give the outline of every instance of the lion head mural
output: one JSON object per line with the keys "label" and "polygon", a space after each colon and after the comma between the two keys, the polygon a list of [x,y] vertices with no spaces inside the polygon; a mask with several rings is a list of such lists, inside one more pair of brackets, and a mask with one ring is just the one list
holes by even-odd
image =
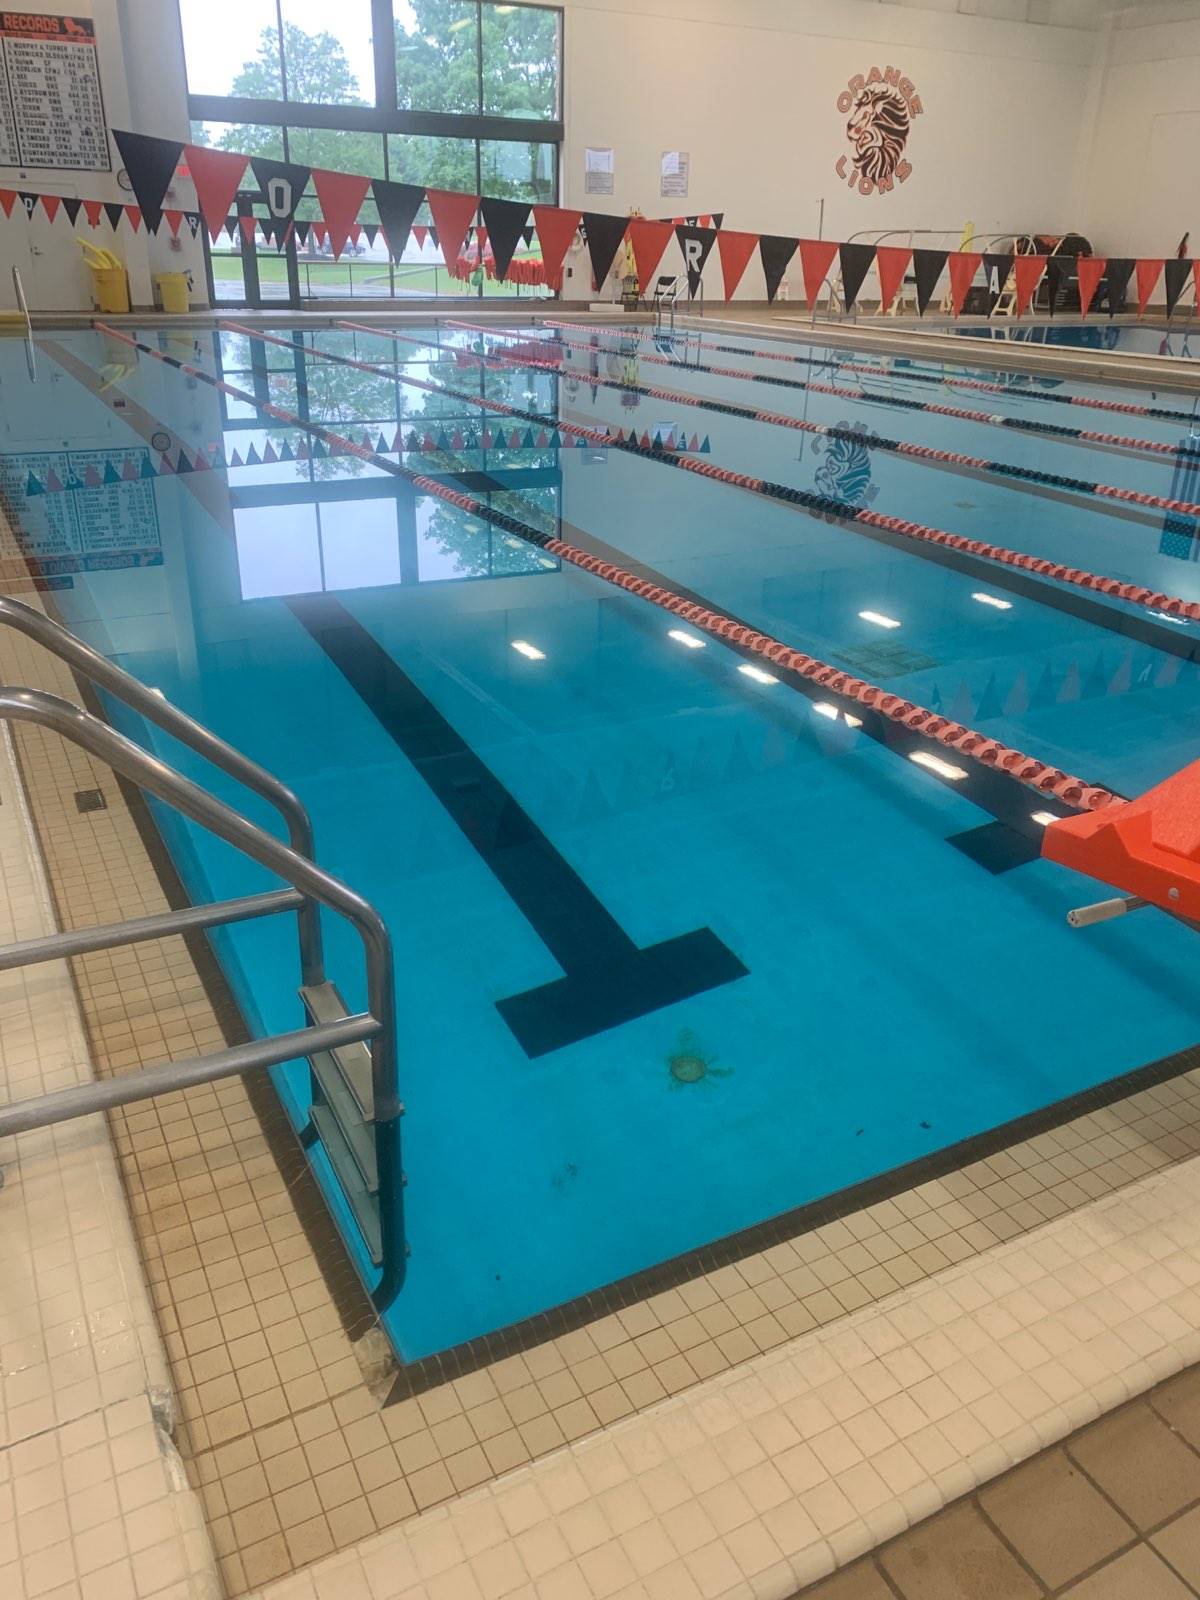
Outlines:
{"label": "lion head mural", "polygon": [[814,475],[814,486],[818,493],[853,507],[869,504],[878,495],[878,487],[872,480],[871,444],[877,436],[866,425],[842,420],[831,434],[814,440],[812,449],[818,461]]}
{"label": "lion head mural", "polygon": [[852,164],[859,175],[877,185],[893,178],[905,147],[911,126],[909,106],[900,90],[886,82],[865,85],[855,96],[846,128],[847,137],[853,148]]}

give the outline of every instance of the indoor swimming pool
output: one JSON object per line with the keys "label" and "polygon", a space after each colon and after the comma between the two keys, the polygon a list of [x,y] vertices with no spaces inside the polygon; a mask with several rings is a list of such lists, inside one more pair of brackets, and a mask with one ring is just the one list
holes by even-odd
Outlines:
{"label": "indoor swimming pool", "polygon": [[1094,317],[1086,323],[1072,322],[1068,313],[1058,325],[1047,322],[1023,325],[1009,322],[938,330],[989,340],[1137,354],[1192,360],[1200,359],[1200,343],[1193,316],[1181,313],[1175,321],[1164,323],[1114,322]]}
{"label": "indoor swimming pool", "polygon": [[[1134,795],[1193,759],[1200,706],[1198,532],[1200,434],[1191,397],[1054,377],[839,350],[712,326],[701,334],[595,324],[362,326],[41,333],[35,383],[16,340],[1,343],[5,501],[49,607],[66,625],[280,777],[310,807],[322,863],[379,907],[395,939],[410,1259],[407,1284],[384,1318],[399,1354],[411,1361],[510,1326],[1072,1097],[1197,1042],[1193,933],[1156,912],[1073,932],[1065,912],[1104,891],[1037,857],[1042,828],[1070,806],[948,752],[942,761],[615,581],[627,572],[1120,795]],[[225,929],[214,943],[242,1010],[256,1030],[297,1027],[294,933],[281,919]],[[164,841],[195,900],[245,894],[271,881],[213,837],[158,810]],[[112,720],[268,827],[271,813],[199,758],[110,704]],[[328,966],[351,1005],[363,1003],[361,960],[350,929],[328,921]],[[369,1280],[365,1245],[318,1138],[308,1151],[351,1251]],[[310,1073],[302,1062],[275,1073],[296,1130],[309,1124]]]}

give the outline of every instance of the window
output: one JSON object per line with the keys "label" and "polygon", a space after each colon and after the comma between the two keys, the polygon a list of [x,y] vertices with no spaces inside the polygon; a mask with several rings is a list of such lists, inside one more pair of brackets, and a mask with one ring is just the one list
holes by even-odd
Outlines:
{"label": "window", "polygon": [[547,121],[559,115],[559,12],[553,9],[523,5],[487,4],[482,6],[482,110],[488,115]]}
{"label": "window", "polygon": [[405,134],[391,134],[387,138],[389,177],[395,181],[469,192],[477,190],[476,141],[471,139]]}
{"label": "window", "polygon": [[394,0],[395,75],[397,104],[401,110],[476,113],[480,110],[479,49],[479,18],[477,0]]}
{"label": "window", "polygon": [[189,95],[237,96],[248,92],[236,86],[239,80],[255,82],[255,97],[282,101],[283,93],[276,0],[239,0],[236,5],[213,4],[213,0],[179,0],[186,61]]}
{"label": "window", "polygon": [[556,167],[557,147],[552,144],[486,140],[480,142],[480,168],[481,192],[496,197],[523,200],[538,204],[553,204],[556,193]]}
{"label": "window", "polygon": [[284,98],[290,102],[320,105],[373,105],[376,99],[371,0],[280,0],[283,48]]}

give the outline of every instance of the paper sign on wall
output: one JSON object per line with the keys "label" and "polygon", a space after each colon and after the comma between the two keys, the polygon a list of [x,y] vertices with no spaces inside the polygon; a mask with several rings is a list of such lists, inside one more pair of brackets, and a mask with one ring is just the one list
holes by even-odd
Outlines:
{"label": "paper sign on wall", "polygon": [[0,44],[5,72],[0,76],[0,166],[103,171],[112,170],[100,82],[94,22],[88,18],[0,10]]}
{"label": "paper sign on wall", "polygon": [[688,151],[665,151],[661,157],[661,196],[665,197],[686,198],[688,193],[690,158]]}
{"label": "paper sign on wall", "polygon": [[614,190],[614,153],[612,148],[589,148],[585,152],[585,192],[589,194],[612,194]]}

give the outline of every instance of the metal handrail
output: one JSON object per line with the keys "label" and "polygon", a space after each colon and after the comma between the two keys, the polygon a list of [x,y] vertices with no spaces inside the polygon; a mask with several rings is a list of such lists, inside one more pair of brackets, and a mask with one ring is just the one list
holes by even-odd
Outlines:
{"label": "metal handrail", "polygon": [[[267,801],[284,819],[292,849],[311,860],[315,859],[314,833],[310,817],[299,797],[276,777],[256,763],[38,609],[10,597],[0,596],[0,624],[7,624],[31,638],[91,680]],[[297,910],[302,973],[306,986],[324,982],[322,935],[318,905],[307,895]]]}
{"label": "metal handrail", "polygon": [[18,267],[14,264],[12,268],[12,279],[18,308],[24,318],[26,329],[25,341],[27,368],[31,382],[36,382],[37,377],[35,349],[32,322]]}
{"label": "metal handrail", "polygon": [[[303,894],[349,921],[361,939],[366,969],[368,1012],[247,1044],[190,1061],[166,1064],[122,1077],[60,1091],[30,1101],[0,1108],[0,1136],[220,1077],[237,1074],[370,1038],[374,1132],[379,1185],[382,1276],[372,1294],[378,1307],[386,1306],[402,1286],[406,1272],[399,1123],[403,1111],[398,1092],[395,987],[391,940],[386,924],[373,906],[345,884],[105,722],[60,696],[25,688],[0,689],[0,722],[22,721],[52,729],[292,885]],[[161,919],[162,931],[169,931],[169,914]]]}

